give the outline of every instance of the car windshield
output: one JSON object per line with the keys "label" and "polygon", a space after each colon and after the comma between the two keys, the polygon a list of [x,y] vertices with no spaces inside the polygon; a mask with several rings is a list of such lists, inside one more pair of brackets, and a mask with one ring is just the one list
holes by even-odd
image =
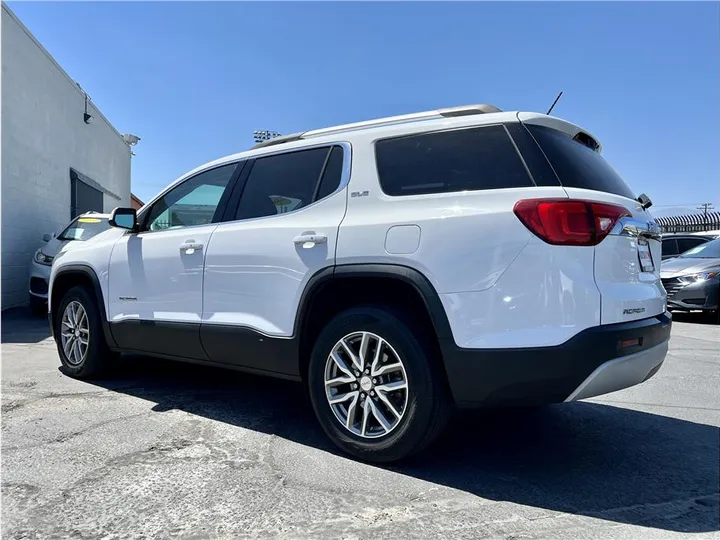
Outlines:
{"label": "car windshield", "polygon": [[110,228],[107,218],[87,216],[80,216],[71,222],[68,226],[57,238],[61,240],[74,240],[85,241]]}
{"label": "car windshield", "polygon": [[720,258],[720,239],[716,239],[695,247],[685,252],[680,255],[681,258]]}

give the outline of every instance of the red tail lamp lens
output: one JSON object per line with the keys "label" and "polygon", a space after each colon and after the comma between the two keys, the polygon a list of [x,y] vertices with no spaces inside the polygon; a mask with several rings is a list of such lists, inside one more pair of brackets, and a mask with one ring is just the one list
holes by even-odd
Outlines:
{"label": "red tail lamp lens", "polygon": [[591,201],[564,199],[530,199],[518,201],[515,205],[514,213],[527,228],[537,236],[549,244],[560,245],[593,246],[601,242],[609,233],[620,218],[624,216],[631,216],[627,209],[618,205]]}

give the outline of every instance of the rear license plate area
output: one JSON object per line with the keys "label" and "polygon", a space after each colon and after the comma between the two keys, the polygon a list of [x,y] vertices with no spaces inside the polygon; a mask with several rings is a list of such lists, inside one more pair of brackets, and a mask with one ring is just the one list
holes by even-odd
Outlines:
{"label": "rear license plate area", "polygon": [[654,272],[655,270],[654,264],[649,244],[646,239],[639,238],[637,244],[638,256],[642,272]]}

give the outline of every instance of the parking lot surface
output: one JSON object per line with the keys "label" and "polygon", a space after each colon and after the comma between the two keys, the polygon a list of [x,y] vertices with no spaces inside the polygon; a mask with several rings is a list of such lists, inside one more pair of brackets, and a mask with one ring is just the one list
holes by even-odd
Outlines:
{"label": "parking lot surface", "polygon": [[2,314],[2,538],[10,538],[322,538],[501,538],[505,539],[674,538],[690,532],[693,538],[719,538],[720,392],[720,327],[703,317],[676,314],[668,359],[658,374],[643,385],[584,402],[531,409],[462,413],[432,448],[409,462],[386,467],[367,465],[341,456],[323,436],[300,385],[227,371],[142,358],[130,359],[112,380],[83,382],[64,376],[45,322],[16,311]]}

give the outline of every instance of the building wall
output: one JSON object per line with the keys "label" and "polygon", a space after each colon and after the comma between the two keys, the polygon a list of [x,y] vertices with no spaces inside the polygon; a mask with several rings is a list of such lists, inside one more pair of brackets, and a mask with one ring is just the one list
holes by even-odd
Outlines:
{"label": "building wall", "polygon": [[60,230],[71,218],[70,167],[95,181],[118,198],[107,193],[103,195],[104,211],[108,212],[117,206],[130,206],[130,150],[118,132],[90,102],[88,112],[95,118],[92,124],[84,124],[85,94],[3,3],[2,8],[2,82],[1,86],[2,160],[1,214],[2,222],[2,309],[26,303],[29,265],[34,252],[42,245],[42,234]]}

